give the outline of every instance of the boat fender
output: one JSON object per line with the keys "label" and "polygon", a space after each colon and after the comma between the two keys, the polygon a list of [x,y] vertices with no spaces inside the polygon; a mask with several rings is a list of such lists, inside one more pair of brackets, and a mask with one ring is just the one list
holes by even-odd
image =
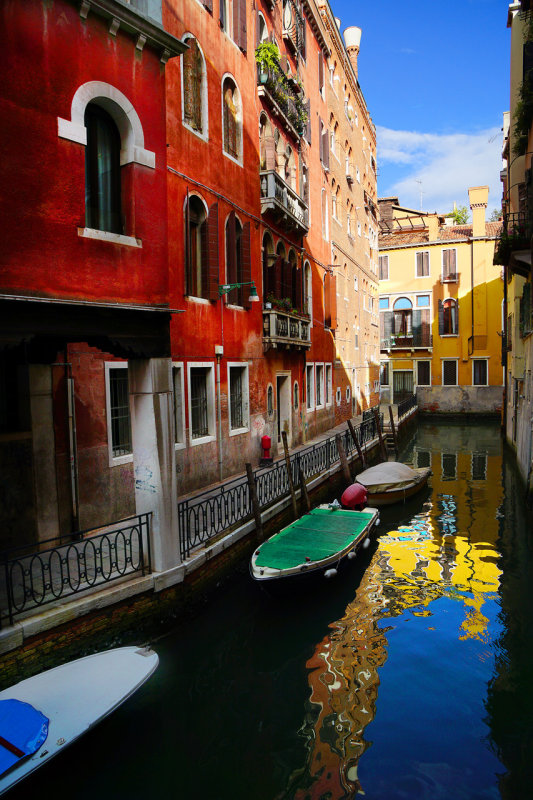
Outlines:
{"label": "boat fender", "polygon": [[329,569],[324,572],[324,576],[329,579],[330,578],[335,577],[337,574],[337,570],[334,568],[330,568],[332,569]]}
{"label": "boat fender", "polygon": [[370,539],[367,537],[364,541],[362,546],[364,549],[368,548],[368,547],[370,543]]}
{"label": "boat fender", "polygon": [[355,558],[356,556],[356,552],[353,550],[347,554],[347,558],[351,560]]}

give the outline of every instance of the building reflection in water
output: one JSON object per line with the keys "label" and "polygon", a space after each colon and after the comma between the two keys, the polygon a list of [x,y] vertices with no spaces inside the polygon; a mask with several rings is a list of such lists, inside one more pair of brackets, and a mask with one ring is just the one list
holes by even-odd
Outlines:
{"label": "building reflection in water", "polygon": [[359,759],[372,743],[365,739],[365,730],[378,711],[379,670],[388,657],[388,621],[408,611],[415,617],[435,617],[435,625],[439,625],[437,600],[444,596],[463,605],[462,623],[457,633],[458,640],[475,639],[488,642],[488,618],[483,612],[484,602],[498,592],[500,573],[497,548],[499,507],[502,500],[501,479],[501,458],[498,447],[491,453],[452,447],[448,436],[441,450],[436,450],[434,436],[430,449],[414,449],[411,460],[415,466],[432,465],[432,494],[415,514],[398,524],[403,508],[383,514],[377,550],[342,618],[330,624],[330,632],[317,645],[307,664],[310,696],[301,735],[307,739],[308,759],[304,767],[293,774],[282,797],[298,800],[339,800],[365,793],[358,776]]}

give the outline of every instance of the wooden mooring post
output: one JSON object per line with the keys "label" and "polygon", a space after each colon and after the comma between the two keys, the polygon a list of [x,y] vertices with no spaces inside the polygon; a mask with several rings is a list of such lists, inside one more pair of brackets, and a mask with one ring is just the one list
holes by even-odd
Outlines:
{"label": "wooden mooring post", "polygon": [[389,412],[390,422],[393,440],[394,444],[394,448],[396,456],[398,455],[398,448],[397,437],[394,420],[393,410],[391,405],[389,405]]}
{"label": "wooden mooring post", "polygon": [[364,452],[361,447],[355,430],[351,420],[348,420],[347,423],[349,430],[357,450],[358,456],[360,460],[363,471],[367,468],[367,464],[366,459]]}
{"label": "wooden mooring post", "polygon": [[353,481],[350,471],[348,462],[343,442],[342,441],[341,436],[338,432],[335,437],[337,449],[338,451],[343,473],[344,478],[349,486]]}
{"label": "wooden mooring post", "polygon": [[303,512],[308,514],[311,509],[311,506],[304,475],[301,465],[299,468],[299,478],[301,493],[301,504]]}
{"label": "wooden mooring post", "polygon": [[260,507],[257,494],[257,489],[253,473],[252,467],[250,463],[246,463],[246,469],[247,479],[255,522],[256,532],[256,536],[258,539],[262,539],[262,523]]}
{"label": "wooden mooring post", "polygon": [[294,483],[292,477],[292,473],[286,432],[283,430],[281,434],[283,443],[287,473],[288,481],[290,490],[294,519],[298,519],[298,511]]}
{"label": "wooden mooring post", "polygon": [[382,434],[379,411],[374,406],[373,411],[374,417],[376,424],[378,435],[381,453],[383,461],[388,461],[388,456],[384,439]]}

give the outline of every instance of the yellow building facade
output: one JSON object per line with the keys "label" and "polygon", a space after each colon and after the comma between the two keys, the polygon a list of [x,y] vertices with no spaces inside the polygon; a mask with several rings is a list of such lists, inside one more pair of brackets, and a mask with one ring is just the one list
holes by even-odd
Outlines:
{"label": "yellow building facade", "polygon": [[400,207],[397,197],[380,199],[379,286],[381,356],[381,403],[398,403],[416,393],[419,410],[446,413],[472,413],[497,414],[501,412],[503,379],[501,355],[503,284],[501,268],[493,264],[495,242],[501,230],[501,223],[485,221],[488,198],[488,186],[469,188],[472,224],[454,225],[453,219]]}
{"label": "yellow building facade", "polygon": [[505,274],[505,329],[503,355],[505,378],[504,426],[507,440],[516,452],[518,466],[531,500],[533,495],[533,352],[532,277],[533,191],[532,163],[533,153],[533,12],[530,1],[512,2],[508,9],[507,25],[511,32],[510,108],[504,115],[504,136],[502,180],[503,188],[502,204],[503,228],[496,252],[496,261],[503,267]]}

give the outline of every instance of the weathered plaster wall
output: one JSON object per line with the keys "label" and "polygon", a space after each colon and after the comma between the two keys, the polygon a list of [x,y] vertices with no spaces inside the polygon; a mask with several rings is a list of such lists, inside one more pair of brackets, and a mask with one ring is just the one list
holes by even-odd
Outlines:
{"label": "weathered plaster wall", "polygon": [[447,386],[435,387],[418,387],[416,393],[419,410],[423,412],[446,413],[452,414],[462,413],[501,414],[503,399],[502,386],[485,387],[459,386],[455,387]]}

